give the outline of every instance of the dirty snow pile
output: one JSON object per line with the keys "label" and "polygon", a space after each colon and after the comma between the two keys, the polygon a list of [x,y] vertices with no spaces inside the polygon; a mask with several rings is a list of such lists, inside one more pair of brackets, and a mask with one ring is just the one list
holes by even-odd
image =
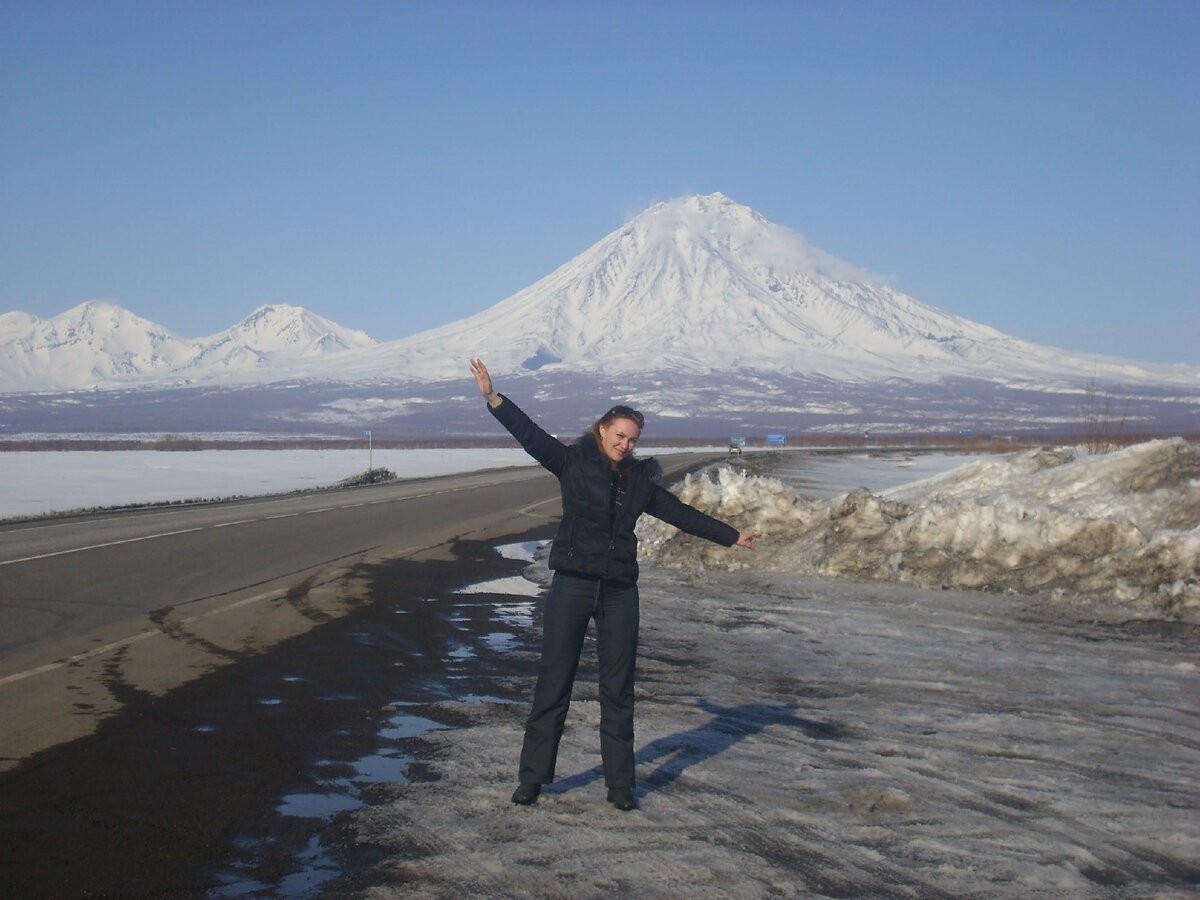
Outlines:
{"label": "dirty snow pile", "polygon": [[746,475],[728,466],[689,477],[675,489],[683,500],[740,528],[760,531],[764,538],[756,555],[715,547],[646,516],[638,525],[643,560],[681,569],[716,565],[731,569],[750,566],[807,574],[909,583],[925,587],[989,589],[1110,600],[1173,615],[1200,608],[1200,452],[1181,438],[1152,441],[1103,455],[1071,450],[1036,450],[971,462],[946,473],[876,494],[862,488],[832,500],[803,501],[779,480]]}

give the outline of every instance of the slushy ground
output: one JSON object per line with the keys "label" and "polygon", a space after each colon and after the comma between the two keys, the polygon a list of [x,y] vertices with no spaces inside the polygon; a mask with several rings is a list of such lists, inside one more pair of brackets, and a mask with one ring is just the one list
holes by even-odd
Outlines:
{"label": "slushy ground", "polygon": [[[643,620],[637,717],[638,811],[623,814],[606,804],[598,750],[594,653],[586,653],[553,783],[533,808],[511,805],[525,706],[498,699],[450,700],[420,709],[427,719],[456,723],[414,740],[421,773],[343,820],[354,840],[382,851],[380,862],[354,879],[353,897],[562,897],[1179,898],[1197,895],[1200,852],[1200,736],[1194,625],[1133,619],[1112,607],[1044,610],[1038,603],[991,594],[870,585],[754,573],[713,573],[698,582],[658,569],[642,576]],[[532,666],[535,635],[522,630],[506,654]],[[495,605],[498,629],[515,600],[479,594],[467,603]]]}

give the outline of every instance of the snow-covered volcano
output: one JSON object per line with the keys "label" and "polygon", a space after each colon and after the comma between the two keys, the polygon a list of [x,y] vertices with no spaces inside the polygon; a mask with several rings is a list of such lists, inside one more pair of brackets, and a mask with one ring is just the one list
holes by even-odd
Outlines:
{"label": "snow-covered volcano", "polygon": [[460,377],[465,356],[483,355],[495,371],[511,373],[549,368],[612,373],[758,371],[862,382],[890,378],[926,380],[947,375],[1036,381],[1091,376],[1160,382],[1174,379],[1200,386],[1200,371],[1070,353],[1017,338],[929,306],[890,287],[885,281],[815,247],[798,233],[772,223],[753,210],[717,193],[657,204],[530,287],[475,316],[380,347],[376,355],[388,358],[387,369],[420,378]]}

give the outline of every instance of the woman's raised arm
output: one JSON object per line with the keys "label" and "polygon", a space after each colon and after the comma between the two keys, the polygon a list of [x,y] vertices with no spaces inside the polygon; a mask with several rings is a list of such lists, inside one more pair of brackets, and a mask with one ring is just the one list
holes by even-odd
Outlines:
{"label": "woman's raised arm", "polygon": [[502,398],[494,389],[491,377],[485,365],[481,359],[475,358],[470,361],[471,370],[476,380],[478,388],[490,407],[494,408],[500,405]]}

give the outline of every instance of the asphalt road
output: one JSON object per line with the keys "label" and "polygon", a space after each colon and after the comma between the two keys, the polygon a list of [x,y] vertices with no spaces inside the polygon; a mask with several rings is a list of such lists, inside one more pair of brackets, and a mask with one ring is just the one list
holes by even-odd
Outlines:
{"label": "asphalt road", "polygon": [[430,546],[474,520],[551,497],[554,485],[533,467],[351,489],[199,506],[167,508],[10,526],[0,531],[0,570],[3,574],[0,658],[75,637],[92,629],[142,621],[149,612],[178,607],[266,583],[353,556],[387,548],[394,552]]}
{"label": "asphalt road", "polygon": [[[495,470],[350,489],[204,505],[172,507],[15,524],[0,527],[0,723],[0,772],[13,767],[33,752],[91,733],[101,718],[119,711],[126,690],[159,695],[210,671],[269,648],[365,603],[367,590],[350,575],[358,565],[386,559],[437,559],[454,538],[480,539],[549,525],[559,511],[557,484],[536,466]],[[708,460],[690,454],[662,459],[669,474]]]}
{"label": "asphalt road", "polygon": [[345,580],[351,566],[381,558],[409,557],[433,550],[455,537],[507,526],[523,516],[543,520],[557,511],[557,484],[537,467],[480,472],[351,489],[197,506],[167,508],[11,525],[0,530],[0,722],[0,769],[9,768],[32,752],[91,732],[99,719],[121,709],[120,686],[160,694],[214,668],[267,648],[345,613],[362,599],[360,587]]}

